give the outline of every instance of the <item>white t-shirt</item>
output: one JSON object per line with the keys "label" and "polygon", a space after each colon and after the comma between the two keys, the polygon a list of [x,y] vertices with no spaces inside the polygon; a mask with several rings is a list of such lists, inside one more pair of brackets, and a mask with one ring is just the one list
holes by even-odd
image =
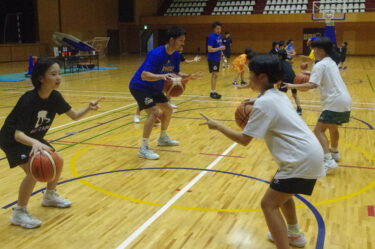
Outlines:
{"label": "white t-shirt", "polygon": [[352,101],[351,97],[341,76],[338,68],[335,62],[329,57],[326,57],[316,64],[315,64],[312,70],[309,82],[314,83],[318,85],[320,90],[321,100],[323,106],[323,110],[327,110],[337,112],[345,112],[351,110],[351,105]]}
{"label": "white t-shirt", "polygon": [[323,166],[324,154],[322,147],[316,137],[297,113],[294,109],[289,99],[282,93],[275,89],[269,89],[255,101],[254,105],[247,124],[243,131],[243,134],[257,138],[264,138],[267,145],[278,165],[279,169],[275,176],[275,179],[301,178],[308,179],[316,179],[325,176],[325,171]]}

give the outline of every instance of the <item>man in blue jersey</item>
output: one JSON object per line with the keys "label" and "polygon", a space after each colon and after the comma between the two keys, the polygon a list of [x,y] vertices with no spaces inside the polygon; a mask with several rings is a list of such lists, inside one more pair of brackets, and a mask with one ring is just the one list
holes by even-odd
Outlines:
{"label": "man in blue jersey", "polygon": [[176,146],[180,143],[169,138],[166,133],[171,117],[173,110],[168,102],[168,98],[163,94],[164,81],[174,78],[176,73],[180,78],[197,79],[201,77],[201,73],[185,74],[180,72],[180,51],[184,45],[186,32],[182,28],[176,27],[172,27],[166,32],[167,44],[156,48],[149,52],[146,59],[130,81],[129,88],[131,93],[137,102],[140,110],[145,110],[148,115],[144,125],[143,133],[142,144],[138,153],[138,157],[154,160],[159,158],[158,154],[149,149],[149,138],[156,119],[161,119],[161,133],[158,142],[158,146]]}
{"label": "man in blue jersey", "polygon": [[221,32],[222,24],[219,22],[214,22],[212,25],[213,31],[208,38],[207,44],[208,46],[208,53],[207,57],[208,61],[209,71],[212,75],[211,76],[211,90],[210,97],[214,99],[220,99],[221,95],[216,92],[216,82],[218,77],[218,73],[220,68],[220,63],[221,59],[222,51],[225,50],[225,46],[222,45],[222,38],[220,34]]}

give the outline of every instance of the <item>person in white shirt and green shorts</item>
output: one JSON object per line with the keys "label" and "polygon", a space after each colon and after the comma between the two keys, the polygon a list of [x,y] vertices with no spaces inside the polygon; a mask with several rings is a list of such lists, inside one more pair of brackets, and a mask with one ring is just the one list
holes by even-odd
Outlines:
{"label": "person in white shirt and green shorts", "polygon": [[257,99],[248,101],[254,104],[247,125],[242,131],[236,131],[202,114],[206,120],[205,124],[211,129],[217,130],[235,142],[245,146],[251,142],[253,138],[264,139],[269,150],[278,165],[278,169],[261,201],[262,210],[269,229],[268,239],[275,243],[277,249],[290,249],[289,245],[300,247],[304,247],[307,241],[303,233],[299,228],[293,194],[300,194],[311,195],[317,179],[325,176],[323,150],[317,138],[297,113],[286,95],[274,88],[274,84],[282,80],[283,73],[280,61],[276,56],[269,54],[264,55],[257,55],[250,61],[250,85],[252,89],[260,93]]}
{"label": "person in white shirt and green shorts", "polygon": [[[315,40],[311,43],[311,47],[314,49],[314,55],[319,62],[313,66],[310,78],[309,83],[301,84],[297,85],[293,84],[287,84],[286,87],[304,91],[319,87],[323,109],[314,130],[315,134],[319,140],[323,148],[325,155],[324,157],[325,169],[328,170],[338,167],[337,163],[340,159],[340,155],[338,151],[339,133],[338,127],[343,124],[349,122],[352,102],[351,97],[341,76],[337,65],[331,57],[334,52],[333,44],[329,38],[325,37],[322,37]],[[324,132],[329,129],[331,149],[329,145],[328,139]]]}

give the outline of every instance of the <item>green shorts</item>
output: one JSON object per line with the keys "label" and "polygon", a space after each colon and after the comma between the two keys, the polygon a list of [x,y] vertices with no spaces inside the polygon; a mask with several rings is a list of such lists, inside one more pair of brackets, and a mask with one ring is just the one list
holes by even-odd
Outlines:
{"label": "green shorts", "polygon": [[337,112],[326,110],[322,112],[319,118],[318,122],[330,124],[333,124],[340,125],[344,123],[348,123],[349,121],[350,115],[350,111],[344,112]]}

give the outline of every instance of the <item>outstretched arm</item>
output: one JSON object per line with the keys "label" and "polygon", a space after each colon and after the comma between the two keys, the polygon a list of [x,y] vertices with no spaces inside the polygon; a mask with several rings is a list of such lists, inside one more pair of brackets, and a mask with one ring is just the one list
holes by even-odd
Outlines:
{"label": "outstretched arm", "polygon": [[233,141],[238,143],[244,146],[248,145],[251,141],[252,137],[246,135],[241,132],[232,129],[228,127],[227,127],[219,122],[210,118],[201,112],[200,115],[206,119],[206,122],[199,124],[202,125],[208,125],[209,130],[210,129],[217,130]]}
{"label": "outstretched arm", "polygon": [[99,102],[103,100],[105,98],[103,97],[102,97],[95,101],[92,101],[85,107],[81,109],[77,110],[71,109],[67,112],[66,113],[71,119],[76,120],[80,119],[83,116],[88,112],[91,110],[98,110],[100,107]]}

